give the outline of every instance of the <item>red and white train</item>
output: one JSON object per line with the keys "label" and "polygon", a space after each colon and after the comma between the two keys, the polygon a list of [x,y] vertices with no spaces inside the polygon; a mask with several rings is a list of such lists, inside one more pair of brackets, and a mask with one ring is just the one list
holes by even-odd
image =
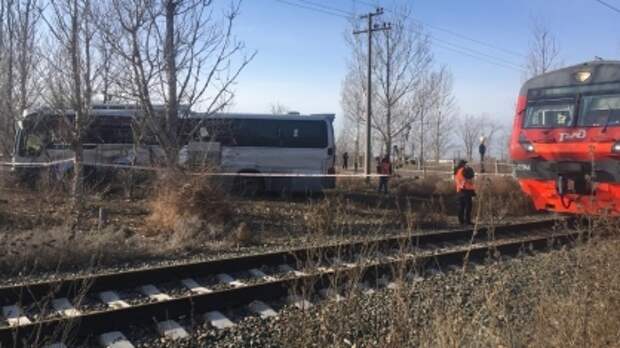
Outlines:
{"label": "red and white train", "polygon": [[562,213],[620,215],[620,61],[608,61],[600,60],[560,69],[532,78],[524,84],[518,96],[516,113],[510,143],[510,156],[516,164],[516,175],[523,190],[532,200],[537,209]]}

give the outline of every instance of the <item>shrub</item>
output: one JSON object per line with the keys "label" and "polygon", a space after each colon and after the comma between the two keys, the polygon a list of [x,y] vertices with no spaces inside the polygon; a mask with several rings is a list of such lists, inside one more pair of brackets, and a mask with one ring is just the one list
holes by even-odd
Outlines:
{"label": "shrub", "polygon": [[178,172],[174,173],[167,173],[159,178],[153,186],[152,198],[149,202],[151,213],[146,222],[156,231],[175,231],[184,220],[191,219],[202,222],[202,224],[222,224],[232,217],[232,209],[227,196],[221,188],[208,177],[204,176],[188,176]]}
{"label": "shrub", "polygon": [[522,191],[517,181],[511,177],[504,176],[500,177],[487,177],[479,178],[476,182],[478,203],[473,205],[480,210],[481,216],[497,220],[501,220],[507,217],[513,217],[530,215],[536,212],[530,200]]}
{"label": "shrub", "polygon": [[344,232],[348,222],[349,215],[347,212],[347,202],[344,201],[342,197],[337,195],[332,197],[327,197],[313,204],[311,204],[304,215],[305,226],[309,233],[315,235],[332,235]]}
{"label": "shrub", "polygon": [[429,176],[424,178],[408,179],[403,179],[397,182],[396,183],[396,191],[398,197],[428,197],[434,195],[436,190],[436,186],[438,182],[442,181],[442,179],[434,176]]}
{"label": "shrub", "polygon": [[254,245],[259,243],[261,239],[258,231],[253,231],[245,222],[241,222],[234,230],[231,236],[234,243],[238,246],[247,246]]}
{"label": "shrub", "polygon": [[437,197],[433,196],[430,199],[412,206],[411,202],[407,202],[404,206],[399,204],[397,208],[400,216],[401,224],[410,231],[418,229],[434,229],[445,228],[449,221],[443,197]]}

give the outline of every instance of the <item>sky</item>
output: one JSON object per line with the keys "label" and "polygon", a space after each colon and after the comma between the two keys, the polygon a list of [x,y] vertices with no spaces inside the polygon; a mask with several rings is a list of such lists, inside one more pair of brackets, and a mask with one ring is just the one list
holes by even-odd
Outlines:
{"label": "sky", "polygon": [[[256,57],[241,74],[235,87],[236,95],[231,111],[240,112],[269,112],[272,104],[278,103],[301,113],[336,113],[336,132],[343,126],[340,102],[340,91],[350,51],[344,39],[346,33],[351,29],[347,19],[290,5],[308,6],[312,2],[361,15],[374,9],[364,3],[382,6],[386,12],[397,9],[403,5],[410,6],[415,19],[421,21],[432,38],[432,49],[437,67],[444,65],[452,72],[454,81],[454,95],[461,114],[488,114],[502,124],[510,126],[517,94],[524,75],[517,66],[524,66],[529,44],[531,18],[541,18],[556,37],[560,47],[561,62],[566,66],[594,59],[595,55],[608,59],[620,59],[620,14],[594,0],[381,0],[244,0],[235,28],[237,38],[245,42],[247,49],[257,51]],[[604,0],[610,4],[620,8],[620,0]]]}

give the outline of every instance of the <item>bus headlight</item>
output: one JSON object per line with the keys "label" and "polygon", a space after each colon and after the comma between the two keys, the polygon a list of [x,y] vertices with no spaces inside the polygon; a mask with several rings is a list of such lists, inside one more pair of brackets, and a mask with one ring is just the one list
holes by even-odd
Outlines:
{"label": "bus headlight", "polygon": [[612,153],[620,153],[620,142],[617,142],[613,144],[611,150]]}
{"label": "bus headlight", "polygon": [[520,143],[523,149],[527,152],[534,152],[534,147],[532,143],[528,141],[521,141]]}

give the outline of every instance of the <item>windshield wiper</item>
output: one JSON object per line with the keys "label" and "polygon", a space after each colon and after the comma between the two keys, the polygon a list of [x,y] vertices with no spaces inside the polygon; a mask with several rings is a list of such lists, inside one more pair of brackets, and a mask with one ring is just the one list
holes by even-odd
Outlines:
{"label": "windshield wiper", "polygon": [[608,128],[611,117],[611,107],[612,106],[608,105],[607,114],[606,120],[603,129],[602,128],[601,133],[606,133],[607,129]]}

